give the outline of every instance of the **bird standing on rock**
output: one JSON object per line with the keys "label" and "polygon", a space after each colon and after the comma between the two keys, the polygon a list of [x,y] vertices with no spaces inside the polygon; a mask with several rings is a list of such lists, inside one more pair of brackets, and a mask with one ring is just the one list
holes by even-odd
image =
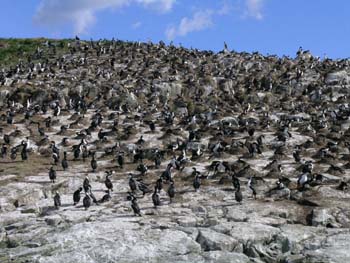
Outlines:
{"label": "bird standing on rock", "polygon": [[86,176],[83,182],[83,188],[86,194],[88,192],[91,187],[90,182],[88,177]]}
{"label": "bird standing on rock", "polygon": [[144,197],[146,194],[147,193],[151,192],[151,191],[145,183],[141,181],[139,181],[138,186],[139,189],[142,193]]}
{"label": "bird standing on rock", "polygon": [[137,201],[136,197],[132,196],[131,202],[131,206],[133,210],[134,214],[141,217],[142,216],[141,211],[137,202]]}
{"label": "bird standing on rock", "polygon": [[112,172],[108,171],[106,172],[105,185],[108,190],[114,191],[113,190],[113,184],[109,177],[112,175]]}
{"label": "bird standing on rock", "polygon": [[175,188],[174,181],[170,181],[170,185],[167,191],[167,193],[170,199],[170,203],[172,203],[172,199],[175,197]]}
{"label": "bird standing on rock", "polygon": [[1,153],[1,158],[5,158],[7,154],[7,149],[8,149],[6,145],[4,143],[1,148],[1,152],[0,155]]}
{"label": "bird standing on rock", "polygon": [[196,192],[198,192],[196,191],[200,188],[201,184],[201,181],[199,175],[200,174],[196,174],[193,182],[193,186]]}
{"label": "bird standing on rock", "polygon": [[110,190],[109,188],[106,192],[106,193],[99,202],[100,203],[102,203],[107,202],[111,200]]}
{"label": "bird standing on rock", "polygon": [[56,209],[60,209],[59,208],[61,205],[61,198],[59,192],[56,192],[55,196],[54,197],[54,205]]}
{"label": "bird standing on rock", "polygon": [[68,168],[68,167],[67,152],[64,152],[64,157],[61,162],[62,167],[65,172]]}
{"label": "bird standing on rock", "polygon": [[97,167],[97,162],[95,158],[95,152],[92,154],[91,167],[94,173],[96,171]]}
{"label": "bird standing on rock", "polygon": [[160,198],[158,193],[157,192],[157,186],[155,186],[154,191],[154,193],[152,195],[152,200],[155,208],[157,208],[157,206],[160,206]]}
{"label": "bird standing on rock", "polygon": [[250,177],[248,181],[248,186],[252,191],[253,198],[256,199],[256,195],[257,195],[255,187],[256,183],[256,181],[254,177]]}
{"label": "bird standing on rock", "polygon": [[83,205],[86,211],[91,205],[91,200],[90,196],[86,193],[84,198],[83,201]]}
{"label": "bird standing on rock", "polygon": [[159,193],[160,192],[161,192],[163,185],[163,181],[161,177],[156,181],[156,187]]}
{"label": "bird standing on rock", "polygon": [[28,144],[26,143],[28,142],[22,141],[21,146],[22,144],[22,148],[21,155],[22,161],[24,161],[28,159],[27,148]]}
{"label": "bird standing on rock", "polygon": [[81,196],[81,194],[80,196],[81,192],[83,189],[82,187],[78,187],[80,188],[74,192],[73,195],[73,199],[74,205],[78,204],[80,200]]}
{"label": "bird standing on rock", "polygon": [[243,196],[241,190],[240,191],[240,186],[239,184],[236,188],[235,195],[235,199],[240,205],[242,201],[243,200]]}
{"label": "bird standing on rock", "polygon": [[117,161],[121,169],[123,169],[124,162],[124,158],[122,154],[120,153],[118,156],[118,157]]}
{"label": "bird standing on rock", "polygon": [[231,179],[233,186],[236,190],[240,188],[240,182],[238,178],[233,174]]}
{"label": "bird standing on rock", "polygon": [[311,182],[312,178],[311,174],[307,172],[305,172],[301,174],[298,178],[297,183],[300,189],[304,189],[306,184],[309,184],[307,183]]}
{"label": "bird standing on rock", "polygon": [[53,184],[54,182],[55,184],[56,176],[56,172],[52,166],[49,171],[49,178]]}
{"label": "bird standing on rock", "polygon": [[130,189],[132,192],[133,194],[137,189],[137,185],[135,179],[131,176],[129,179],[129,185]]}

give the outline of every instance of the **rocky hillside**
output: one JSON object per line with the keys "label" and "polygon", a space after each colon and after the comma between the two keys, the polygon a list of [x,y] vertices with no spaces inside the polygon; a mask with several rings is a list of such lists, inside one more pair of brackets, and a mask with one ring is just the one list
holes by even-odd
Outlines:
{"label": "rocky hillside", "polygon": [[[0,40],[0,154],[0,262],[160,262],[348,262],[350,245],[350,193],[348,189],[350,163],[349,94],[350,73],[348,60],[322,60],[300,49],[295,58],[231,52],[227,48],[218,53],[158,44],[100,40],[96,41],[67,40],[57,41],[41,39],[37,40]],[[80,201],[74,205],[73,196],[81,186]]]}

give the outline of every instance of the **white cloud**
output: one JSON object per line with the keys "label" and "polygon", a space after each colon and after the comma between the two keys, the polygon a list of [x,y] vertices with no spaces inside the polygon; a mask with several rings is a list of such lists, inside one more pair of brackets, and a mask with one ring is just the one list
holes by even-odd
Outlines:
{"label": "white cloud", "polygon": [[162,13],[169,12],[173,7],[176,1],[177,0],[135,0],[139,3],[145,6],[156,10]]}
{"label": "white cloud", "polygon": [[166,31],[166,36],[168,40],[172,40],[179,36],[185,36],[190,33],[193,32],[197,31],[201,31],[211,27],[213,24],[212,18],[213,14],[213,10],[208,10],[204,11],[199,11],[195,13],[194,14],[192,18],[185,17],[183,18],[178,26],[170,26]]}
{"label": "white cloud", "polygon": [[134,23],[133,22],[132,27],[134,29],[136,29],[142,26],[142,23],[139,21],[138,21]]}
{"label": "white cloud", "polygon": [[218,15],[227,15],[231,12],[232,8],[232,7],[231,3],[227,0],[225,0],[222,4],[222,6],[217,12]]}
{"label": "white cloud", "polygon": [[263,18],[263,14],[262,10],[263,8],[264,0],[246,0],[246,7],[245,16],[254,18],[258,20],[262,20]]}
{"label": "white cloud", "polygon": [[144,7],[151,8],[159,12],[164,13],[170,11],[175,3],[176,0],[41,0],[41,2],[34,17],[34,22],[41,25],[54,26],[72,23],[74,24],[74,30],[76,34],[86,33],[89,27],[95,23],[96,19],[95,12],[106,9],[118,9],[133,3],[143,5]]}

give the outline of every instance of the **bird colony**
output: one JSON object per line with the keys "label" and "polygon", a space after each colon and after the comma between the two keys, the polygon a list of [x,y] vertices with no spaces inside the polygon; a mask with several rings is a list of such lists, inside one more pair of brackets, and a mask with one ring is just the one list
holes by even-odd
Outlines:
{"label": "bird colony", "polygon": [[28,54],[16,65],[3,68],[0,73],[0,262],[70,263],[129,262],[286,262],[350,262],[350,194],[348,187],[350,176],[350,159],[349,98],[350,72],[348,60],[321,59],[302,49],[293,57],[264,56],[258,53],[239,53],[225,49],[218,53],[152,43],[123,42],[118,40],[82,41],[77,38],[62,46],[52,41],[43,42],[33,54]]}

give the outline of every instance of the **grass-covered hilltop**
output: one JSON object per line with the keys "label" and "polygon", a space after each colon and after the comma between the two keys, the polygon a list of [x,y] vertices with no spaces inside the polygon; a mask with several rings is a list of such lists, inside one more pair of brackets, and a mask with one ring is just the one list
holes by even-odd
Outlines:
{"label": "grass-covered hilltop", "polygon": [[348,185],[350,177],[350,111],[348,98],[350,79],[349,60],[321,59],[300,48],[294,58],[231,51],[226,47],[220,52],[192,49],[161,43],[128,42],[117,40],[86,41],[77,39],[57,40],[39,39],[0,39],[0,262],[86,263],[101,262],[278,262],[282,263],[317,262],[348,262],[350,245],[350,210]]}
{"label": "grass-covered hilltop", "polygon": [[[38,59],[38,51],[41,50],[46,51],[52,44],[52,51],[51,55],[55,55],[55,49],[60,53],[67,52],[67,44],[73,40],[55,40],[42,38],[32,39],[8,39],[0,38],[0,63],[1,67],[15,65],[21,61],[26,62],[33,60]],[[46,55],[50,55],[49,53]]]}

